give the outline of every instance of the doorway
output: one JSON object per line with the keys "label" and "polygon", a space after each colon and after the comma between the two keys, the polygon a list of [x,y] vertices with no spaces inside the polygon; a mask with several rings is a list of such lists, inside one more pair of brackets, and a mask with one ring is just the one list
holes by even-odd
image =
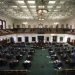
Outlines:
{"label": "doorway", "polygon": [[38,42],[44,42],[44,36],[38,36]]}
{"label": "doorway", "polygon": [[14,43],[14,38],[12,37],[10,37],[10,43]]}
{"label": "doorway", "polygon": [[57,42],[57,36],[53,36],[53,42]]}
{"label": "doorway", "polygon": [[67,43],[70,43],[71,40],[69,36],[67,39]]}
{"label": "doorway", "polygon": [[29,41],[29,37],[25,37],[25,42],[28,43]]}

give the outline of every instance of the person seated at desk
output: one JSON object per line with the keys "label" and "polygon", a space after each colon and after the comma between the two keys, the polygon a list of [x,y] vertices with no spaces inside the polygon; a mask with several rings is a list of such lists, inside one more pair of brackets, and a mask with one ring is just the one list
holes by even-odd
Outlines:
{"label": "person seated at desk", "polygon": [[61,56],[61,60],[65,61],[66,59],[67,61],[68,57],[65,53]]}
{"label": "person seated at desk", "polygon": [[33,48],[29,50],[31,51],[29,52],[33,52],[34,54],[35,50]]}
{"label": "person seated at desk", "polygon": [[51,48],[49,48],[48,51],[53,51],[53,49]]}
{"label": "person seated at desk", "polygon": [[23,63],[23,65],[25,69],[29,69],[31,66],[31,61],[27,60],[26,59]]}
{"label": "person seated at desk", "polygon": [[75,52],[73,52],[70,54],[72,58],[75,58]]}
{"label": "person seated at desk", "polygon": [[62,50],[60,53],[60,51],[56,53],[61,56],[63,55],[63,54]]}
{"label": "person seated at desk", "polygon": [[5,66],[7,64],[7,60],[3,58],[0,58],[0,66]]}
{"label": "person seated at desk", "polygon": [[56,56],[51,57],[52,60],[57,60],[59,58]]}
{"label": "person seated at desk", "polygon": [[54,67],[58,69],[61,69],[63,66],[61,61],[59,60],[55,60],[54,63]]}
{"label": "person seated at desk", "polygon": [[50,57],[54,57],[57,56],[55,53],[50,55],[52,56]]}
{"label": "person seated at desk", "polygon": [[20,54],[16,56],[17,61],[18,60],[22,59],[23,55]]}
{"label": "person seated at desk", "polygon": [[49,51],[49,53],[50,55],[54,55],[56,53],[53,51]]}
{"label": "person seated at desk", "polygon": [[26,60],[30,60],[30,62],[33,58],[33,56],[32,55],[28,55],[26,58]]}
{"label": "person seated at desk", "polygon": [[65,64],[69,67],[71,67],[71,60],[67,58],[65,61]]}
{"label": "person seated at desk", "polygon": [[16,67],[18,65],[19,61],[17,60],[11,60],[9,63],[9,67],[12,68]]}
{"label": "person seated at desk", "polygon": [[28,55],[34,55],[34,52],[30,51],[29,50]]}
{"label": "person seated at desk", "polygon": [[13,54],[11,54],[7,53],[6,55],[6,59],[12,59],[13,58]]}

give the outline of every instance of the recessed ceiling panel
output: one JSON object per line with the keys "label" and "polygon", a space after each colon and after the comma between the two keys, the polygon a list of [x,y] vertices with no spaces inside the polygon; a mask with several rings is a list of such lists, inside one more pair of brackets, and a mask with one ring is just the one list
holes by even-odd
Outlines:
{"label": "recessed ceiling panel", "polygon": [[[53,20],[56,19],[63,19],[72,18],[70,17],[75,16],[75,0],[0,0],[0,12],[2,12],[11,17],[17,19],[39,19],[39,16],[43,18],[41,19],[45,18],[46,20],[53,19]],[[40,15],[39,15],[38,11],[42,11]],[[44,11],[48,13],[46,13],[44,15]]]}

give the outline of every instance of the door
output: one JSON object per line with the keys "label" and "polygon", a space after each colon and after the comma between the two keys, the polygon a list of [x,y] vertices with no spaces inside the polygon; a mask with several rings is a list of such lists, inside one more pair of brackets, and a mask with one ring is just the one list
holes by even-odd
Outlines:
{"label": "door", "polygon": [[10,43],[14,43],[14,38],[12,37],[10,37]]}
{"label": "door", "polygon": [[70,39],[71,41],[70,37],[68,38],[67,39],[67,43],[70,43]]}
{"label": "door", "polygon": [[44,36],[38,36],[38,42],[44,42]]}
{"label": "door", "polygon": [[57,42],[57,36],[53,36],[53,42]]}
{"label": "door", "polygon": [[28,43],[29,41],[29,37],[25,37],[25,42]]}

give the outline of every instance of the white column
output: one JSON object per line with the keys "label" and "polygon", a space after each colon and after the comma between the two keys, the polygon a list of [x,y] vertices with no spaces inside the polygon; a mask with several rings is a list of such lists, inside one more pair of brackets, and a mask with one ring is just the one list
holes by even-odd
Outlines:
{"label": "white column", "polygon": [[38,42],[38,37],[36,35],[36,42]]}
{"label": "white column", "polygon": [[14,34],[13,39],[14,37],[14,42],[17,43],[18,41],[16,36]]}
{"label": "white column", "polygon": [[25,38],[26,37],[22,36],[22,42],[25,42]]}
{"label": "white column", "polygon": [[60,38],[58,34],[57,38],[57,42],[60,42]]}
{"label": "white column", "polygon": [[33,42],[32,41],[32,36],[30,36],[32,35],[28,36],[29,40],[29,43]]}
{"label": "white column", "polygon": [[51,36],[51,38],[50,42],[53,42],[53,36]]}
{"label": "white column", "polygon": [[46,36],[44,36],[44,44],[46,41]]}

